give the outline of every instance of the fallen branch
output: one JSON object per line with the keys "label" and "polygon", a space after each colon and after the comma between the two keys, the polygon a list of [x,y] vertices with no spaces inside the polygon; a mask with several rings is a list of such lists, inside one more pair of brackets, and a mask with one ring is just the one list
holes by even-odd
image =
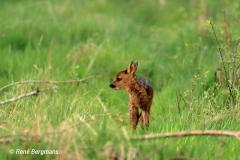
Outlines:
{"label": "fallen branch", "polygon": [[41,92],[43,92],[51,90],[56,89],[56,87],[52,87],[52,88],[43,89],[39,90],[41,89],[37,89],[33,91],[19,95],[19,96],[8,99],[4,101],[2,101],[0,102],[0,106],[10,103],[15,102],[21,99],[32,96],[36,96]]}
{"label": "fallen branch", "polygon": [[52,84],[67,83],[80,83],[85,81],[91,77],[88,77],[86,78],[75,80],[64,80],[60,81],[50,80],[27,80],[15,82],[9,84],[0,88],[0,91],[3,91],[4,89],[18,85],[26,84],[30,84],[43,83]]}
{"label": "fallen branch", "polygon": [[130,140],[146,140],[162,138],[179,137],[196,136],[221,136],[237,138],[239,141],[240,139],[240,131],[233,131],[215,130],[191,130],[193,131],[188,131],[172,132],[168,132],[156,134],[147,134],[140,136],[138,136],[130,138]]}

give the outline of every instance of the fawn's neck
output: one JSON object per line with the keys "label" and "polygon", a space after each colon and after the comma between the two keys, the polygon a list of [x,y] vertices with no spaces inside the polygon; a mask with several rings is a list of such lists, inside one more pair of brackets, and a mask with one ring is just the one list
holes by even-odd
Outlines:
{"label": "fawn's neck", "polygon": [[137,78],[138,77],[134,77],[129,85],[127,89],[127,91],[129,95],[129,97],[135,96],[138,95],[139,92],[141,88],[141,86],[138,81]]}

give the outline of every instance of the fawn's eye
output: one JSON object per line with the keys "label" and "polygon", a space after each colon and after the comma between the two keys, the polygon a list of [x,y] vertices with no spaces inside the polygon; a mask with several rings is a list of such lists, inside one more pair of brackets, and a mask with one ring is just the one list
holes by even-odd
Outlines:
{"label": "fawn's eye", "polygon": [[117,81],[121,81],[123,79],[121,78],[116,78]]}

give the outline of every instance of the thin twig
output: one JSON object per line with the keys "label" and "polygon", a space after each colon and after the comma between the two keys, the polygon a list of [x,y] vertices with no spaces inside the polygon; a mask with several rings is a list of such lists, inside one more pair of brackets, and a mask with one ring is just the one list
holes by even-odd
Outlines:
{"label": "thin twig", "polygon": [[41,89],[37,89],[35,90],[30,92],[24,93],[16,97],[11,98],[4,101],[2,101],[0,102],[0,106],[10,103],[15,102],[21,99],[32,96],[36,96],[41,92],[43,92],[51,90],[56,89],[56,87],[52,87],[52,88],[43,89],[39,90]]}
{"label": "thin twig", "polygon": [[193,131],[188,131],[172,132],[168,132],[156,134],[148,134],[140,136],[130,138],[130,140],[146,140],[162,138],[179,137],[196,136],[221,136],[237,138],[239,141],[240,139],[240,131],[234,131],[216,130],[191,130]]}
{"label": "thin twig", "polygon": [[210,20],[210,22],[212,29],[215,39],[216,43],[217,44],[219,53],[221,58],[222,64],[224,70],[225,76],[225,80],[227,84],[230,95],[231,96],[234,103],[235,103],[235,100],[234,95],[232,90],[232,86],[229,81],[228,78],[228,74],[226,66],[223,52],[219,41],[217,37],[217,35],[213,24]]}
{"label": "thin twig", "polygon": [[9,84],[0,88],[0,91],[2,91],[7,88],[15,86],[15,85],[28,84],[33,83],[31,84],[42,83],[52,84],[65,83],[80,83],[85,81],[89,79],[90,78],[92,77],[88,77],[86,78],[75,80],[63,80],[59,81],[53,80],[27,80],[15,82]]}
{"label": "thin twig", "polygon": [[189,106],[189,105],[185,98],[183,97],[185,96],[180,93],[182,92],[178,92],[179,95],[181,100],[184,102],[185,106]]}

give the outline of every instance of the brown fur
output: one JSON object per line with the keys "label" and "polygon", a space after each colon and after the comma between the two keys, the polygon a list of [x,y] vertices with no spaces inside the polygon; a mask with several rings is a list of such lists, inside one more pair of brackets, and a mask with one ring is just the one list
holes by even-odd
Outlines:
{"label": "brown fur", "polygon": [[153,96],[153,90],[146,80],[137,78],[135,74],[138,64],[137,62],[131,62],[128,67],[128,68],[122,71],[118,72],[115,79],[110,86],[111,88],[118,89],[123,89],[127,91],[129,96],[129,105],[130,119],[130,123],[135,130],[137,126],[139,121],[141,122],[142,126],[148,127],[149,126],[149,122],[150,112]]}

